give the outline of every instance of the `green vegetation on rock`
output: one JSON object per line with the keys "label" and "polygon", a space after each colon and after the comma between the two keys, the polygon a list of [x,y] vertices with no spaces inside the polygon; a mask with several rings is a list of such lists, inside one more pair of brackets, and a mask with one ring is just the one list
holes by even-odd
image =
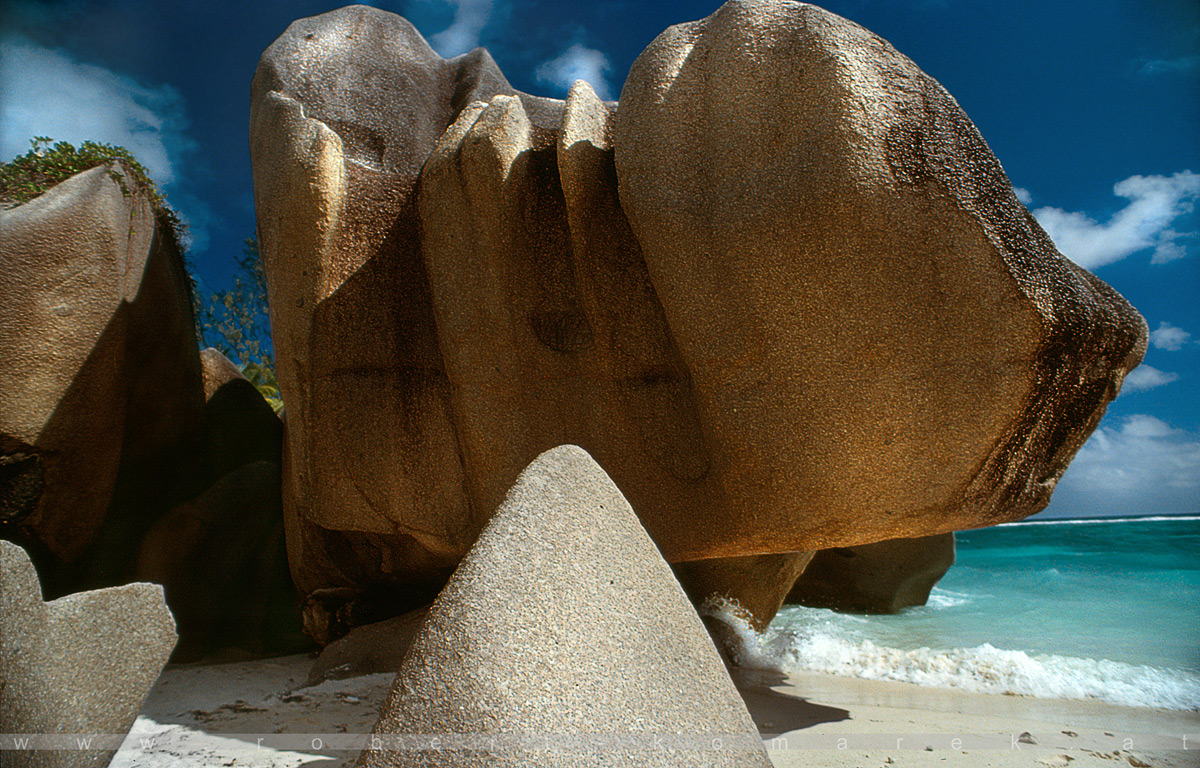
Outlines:
{"label": "green vegetation on rock", "polygon": [[[31,141],[31,151],[6,163],[0,162],[0,208],[11,208],[29,202],[70,177],[99,166],[108,166],[107,174],[119,185],[126,198],[138,192],[151,201],[157,218],[165,222],[183,258],[188,278],[188,288],[194,296],[194,270],[188,259],[185,247],[187,227],[149,176],[147,170],[123,147],[87,140],[78,148],[66,141],[55,142],[51,137],[34,137]],[[117,168],[117,163],[126,171],[123,175]]]}
{"label": "green vegetation on rock", "polygon": [[[181,235],[185,227],[140,163],[125,148],[87,140],[78,148],[65,141],[56,142],[50,137],[36,137],[31,140],[31,151],[7,163],[0,163],[0,203],[9,207],[29,202],[59,183],[75,175],[102,165],[109,165],[109,175],[119,184],[126,197],[138,191],[151,200],[157,212],[166,216],[177,235]],[[128,175],[121,175],[114,166],[119,162],[125,169]]]}
{"label": "green vegetation on rock", "polygon": [[29,202],[70,177],[99,166],[107,166],[109,176],[119,185],[126,198],[137,192],[151,201],[157,217],[165,221],[183,258],[197,322],[197,339],[202,344],[216,347],[237,364],[277,413],[283,409],[273,368],[265,281],[255,240],[247,240],[243,256],[237,260],[243,274],[236,277],[234,288],[212,294],[207,304],[197,295],[194,277],[195,270],[184,249],[186,226],[151,179],[145,168],[126,148],[87,140],[77,148],[67,141],[55,141],[48,137],[36,137],[31,140],[31,151],[7,163],[0,162],[0,208],[11,208]]}

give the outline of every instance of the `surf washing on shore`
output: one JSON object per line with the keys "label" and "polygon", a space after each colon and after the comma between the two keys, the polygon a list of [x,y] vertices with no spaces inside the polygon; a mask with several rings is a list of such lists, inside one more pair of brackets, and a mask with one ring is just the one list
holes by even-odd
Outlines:
{"label": "surf washing on shore", "polygon": [[934,589],[927,605],[894,615],[861,616],[795,606],[784,607],[761,638],[746,630],[743,664],[789,672],[819,672],[999,694],[1009,693],[1049,698],[1094,699],[1120,705],[1178,710],[1200,710],[1200,516],[1109,520],[1025,522],[957,533],[957,562]]}

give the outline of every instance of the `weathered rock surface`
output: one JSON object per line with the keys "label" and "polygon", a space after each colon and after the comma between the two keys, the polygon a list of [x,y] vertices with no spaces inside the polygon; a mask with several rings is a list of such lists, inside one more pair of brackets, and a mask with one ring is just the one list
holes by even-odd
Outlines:
{"label": "weathered rock surface", "polygon": [[[770,766],[756,729],[697,616],[656,547],[611,479],[581,448],[565,445],[543,454],[524,471],[432,607],[399,672],[374,732],[385,746],[394,734],[445,734],[442,751],[363,751],[359,766],[682,766]],[[452,750],[454,734],[478,739],[475,751]],[[598,737],[607,748],[586,749],[586,741],[567,746],[571,738]],[[656,735],[677,747],[673,752],[648,748]],[[712,750],[711,739],[723,738],[726,749]]]}
{"label": "weathered rock surface", "polygon": [[0,212],[0,306],[0,428],[0,535],[27,544],[38,559],[48,594],[60,594],[94,584],[113,584],[129,580],[138,540],[153,519],[172,504],[201,490],[204,480],[201,459],[203,397],[189,290],[181,254],[166,220],[157,220],[149,200],[137,190],[126,196],[104,166],[71,177],[29,203]]}
{"label": "weathered rock surface", "polygon": [[283,496],[290,558],[313,634],[323,638],[365,591],[404,595],[395,612],[426,603],[468,548],[522,467],[554,444],[580,444],[614,476],[669,562],[802,551],[993,524],[1036,512],[1145,347],[1146,324],[1113,290],[1065,260],[1015,197],[999,164],[951,96],[888,44],[853,24],[810,5],[734,0],[705,20],[669,29],[638,58],[617,108],[578,83],[565,103],[515,92],[483,50],[443,61],[401,17],[358,5],[296,22],[264,53],[252,87],[251,143],[260,240],[270,291],[281,388],[290,408]]}
{"label": "weathered rock surface", "polygon": [[850,547],[841,547],[817,552],[794,584],[785,602],[849,612],[872,613],[894,613],[904,608],[925,605],[931,590],[953,564],[955,559],[955,541],[953,532],[926,537],[896,539]]}
{"label": "weathered rock surface", "polygon": [[178,622],[181,640],[173,662],[193,661],[216,649],[237,648],[255,654],[298,652],[306,649],[296,594],[289,574],[280,501],[280,468],[277,462],[258,461],[233,469],[199,496],[174,508],[156,522],[143,540],[135,577],[163,585],[168,603]]}
{"label": "weathered rock surface", "polygon": [[[413,189],[419,169],[453,116],[481,88],[508,87],[486,54],[443,62],[404,19],[370,8],[354,6],[296,22],[265,52],[252,85],[251,142],[261,253],[267,272],[279,386],[290,410],[283,492],[290,559],[299,589],[310,598],[309,617],[327,624],[324,603],[310,597],[319,590],[356,589],[387,581],[410,582],[438,574],[411,607],[430,602],[485,521],[468,507],[452,419],[450,388],[438,348],[427,278],[421,260]],[[364,79],[346,79],[346,72],[364,73]]]}
{"label": "weathered rock surface", "polygon": [[[5,733],[40,735],[127,734],[177,640],[173,620],[164,602],[161,586],[141,583],[74,594],[44,604],[35,569],[24,550],[8,541],[0,541],[0,722]],[[4,766],[48,768],[107,765],[115,751],[60,749],[49,751],[4,750]]]}
{"label": "weathered rock surface", "polygon": [[690,530],[717,530],[745,551],[818,548],[987,525],[1026,516],[1044,507],[1057,480],[1145,349],[1146,323],[1114,290],[1064,258],[1016,198],[1000,165],[961,108],[941,86],[883,40],[855,24],[813,6],[764,0],[731,0],[706,19],[673,27],[653,41],[634,64],[622,91],[614,138],[621,199],[696,392],[698,415],[725,511],[719,519],[700,508]]}

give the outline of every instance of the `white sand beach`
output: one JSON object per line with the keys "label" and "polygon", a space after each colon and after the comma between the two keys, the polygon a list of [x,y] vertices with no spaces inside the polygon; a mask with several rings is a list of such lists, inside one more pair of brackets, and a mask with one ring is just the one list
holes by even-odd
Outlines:
{"label": "white sand beach", "polygon": [[[1184,768],[1200,766],[1200,713],[1120,707],[1101,703],[980,694],[891,682],[878,682],[821,674],[786,676],[771,672],[737,670],[734,676],[776,767],[811,765],[864,768],[919,768],[955,765],[1041,768],[1070,765],[1074,768]],[[358,752],[343,747],[369,733],[394,676],[382,674],[326,682],[302,689],[312,661],[302,655],[239,663],[169,667],[153,689],[132,732],[112,763],[113,768],[238,766],[291,767],[307,765],[335,768],[353,765]]]}

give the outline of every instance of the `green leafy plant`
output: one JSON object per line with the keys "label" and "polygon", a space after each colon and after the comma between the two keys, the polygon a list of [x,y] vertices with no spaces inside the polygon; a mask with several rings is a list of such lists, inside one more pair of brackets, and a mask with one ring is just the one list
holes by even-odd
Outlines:
{"label": "green leafy plant", "polygon": [[278,385],[274,370],[263,363],[252,363],[245,366],[241,371],[255,387],[276,413],[280,414],[283,410],[284,405],[278,389]]}
{"label": "green leafy plant", "polygon": [[279,414],[283,407],[275,377],[266,282],[256,240],[246,239],[242,256],[237,259],[239,274],[235,275],[233,288],[212,293],[206,304],[197,303],[196,311],[201,343],[219,350],[238,365],[246,376]]}
{"label": "green leafy plant", "polygon": [[[65,141],[54,142],[51,137],[36,137],[30,140],[32,150],[8,163],[0,163],[0,202],[9,207],[29,202],[59,183],[77,174],[107,164],[109,174],[119,185],[127,198],[135,192],[143,193],[153,204],[156,212],[166,216],[177,236],[183,237],[185,226],[149,176],[144,166],[139,163],[126,148],[87,140],[78,148]],[[117,163],[122,165],[127,173],[121,174],[116,168]]]}

